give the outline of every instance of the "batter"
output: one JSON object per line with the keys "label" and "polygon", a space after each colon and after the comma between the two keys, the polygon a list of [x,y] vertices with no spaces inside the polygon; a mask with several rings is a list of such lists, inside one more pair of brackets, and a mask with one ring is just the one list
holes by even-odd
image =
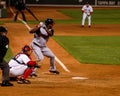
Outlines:
{"label": "batter", "polygon": [[45,55],[47,57],[50,58],[50,65],[49,72],[56,74],[59,74],[59,71],[56,70],[55,57],[54,53],[46,46],[46,44],[48,41],[50,37],[54,35],[54,31],[53,27],[54,23],[54,20],[50,18],[48,18],[45,20],[45,24],[42,24],[42,27],[41,24],[40,24],[31,30],[30,29],[30,33],[34,33],[34,37],[32,41],[31,45],[33,49],[33,51],[36,57],[38,62],[41,62],[44,58]]}

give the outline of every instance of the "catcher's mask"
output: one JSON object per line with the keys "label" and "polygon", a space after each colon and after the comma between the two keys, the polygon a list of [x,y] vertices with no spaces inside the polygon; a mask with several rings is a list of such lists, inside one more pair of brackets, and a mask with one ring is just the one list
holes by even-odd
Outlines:
{"label": "catcher's mask", "polygon": [[54,20],[50,18],[47,18],[45,21],[45,25],[48,26],[46,25],[52,24],[53,25],[54,24]]}
{"label": "catcher's mask", "polygon": [[28,55],[30,55],[32,51],[33,50],[29,47],[31,46],[26,45],[22,48],[22,52]]}

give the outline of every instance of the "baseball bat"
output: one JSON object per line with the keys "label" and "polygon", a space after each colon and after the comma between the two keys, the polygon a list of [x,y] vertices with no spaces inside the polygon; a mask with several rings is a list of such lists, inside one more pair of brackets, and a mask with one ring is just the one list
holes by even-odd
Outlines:
{"label": "baseball bat", "polygon": [[[55,56],[55,60],[60,64],[65,71],[70,72],[64,64]],[[24,21],[22,19],[18,18],[27,28],[30,32],[31,29],[30,26]],[[14,15],[14,13],[11,7],[10,8],[11,11]],[[39,21],[37,18],[35,19],[38,21]],[[34,16],[35,16],[35,15],[34,14]]]}
{"label": "baseball bat", "polygon": [[[70,73],[70,69],[69,71],[66,66],[55,56],[55,59],[61,66],[65,71]],[[31,28],[30,27],[25,21],[21,20],[24,25],[25,23],[25,25],[30,32]],[[38,45],[37,45],[38,47],[40,46]]]}
{"label": "baseball bat", "polygon": [[26,10],[38,21],[40,21],[33,13],[28,6],[27,8],[26,6]]}

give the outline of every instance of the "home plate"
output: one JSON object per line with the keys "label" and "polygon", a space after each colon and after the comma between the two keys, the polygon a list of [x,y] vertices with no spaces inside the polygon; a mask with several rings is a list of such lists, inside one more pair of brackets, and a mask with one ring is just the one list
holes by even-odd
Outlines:
{"label": "home plate", "polygon": [[89,79],[86,77],[72,77],[72,79],[83,80]]}

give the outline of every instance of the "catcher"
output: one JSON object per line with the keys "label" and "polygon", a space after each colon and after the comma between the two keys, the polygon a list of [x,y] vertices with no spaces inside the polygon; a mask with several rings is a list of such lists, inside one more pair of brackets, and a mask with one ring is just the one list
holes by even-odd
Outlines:
{"label": "catcher", "polygon": [[[34,37],[32,41],[31,46],[33,49],[33,51],[36,57],[38,62],[41,62],[44,58],[44,56],[48,57],[50,60],[50,67],[49,72],[56,74],[59,74],[59,71],[56,70],[55,57],[55,56],[51,50],[46,46],[46,44],[48,41],[50,37],[54,35],[54,30],[53,28],[54,24],[54,20],[50,18],[48,18],[45,20],[45,24],[41,24],[41,21],[40,23],[37,27],[36,25],[35,28],[31,29],[30,32],[31,34],[34,33]],[[33,74],[35,74],[34,72]]]}
{"label": "catcher", "polygon": [[[22,49],[22,51],[16,55],[11,59],[9,63],[10,71],[10,79],[11,79],[15,78],[19,80],[17,82],[20,84],[29,84],[32,83],[28,80],[25,79],[29,76],[30,76],[30,75],[35,67],[39,68],[39,67],[36,62],[36,61],[31,60],[30,53],[31,55],[32,49],[27,45],[25,45]],[[19,77],[21,78],[18,78]]]}

